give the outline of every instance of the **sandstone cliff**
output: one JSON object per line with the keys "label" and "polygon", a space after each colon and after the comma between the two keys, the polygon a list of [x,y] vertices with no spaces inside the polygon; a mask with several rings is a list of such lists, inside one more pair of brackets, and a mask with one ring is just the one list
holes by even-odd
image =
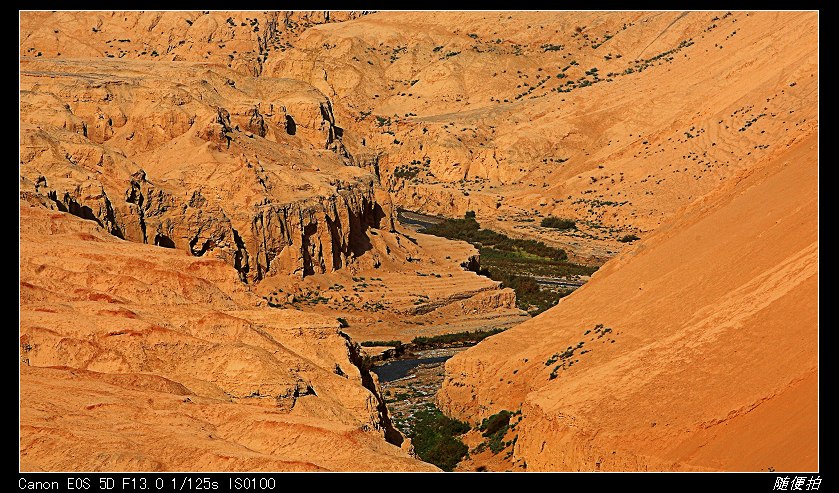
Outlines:
{"label": "sandstone cliff", "polygon": [[[417,296],[406,295],[403,306],[373,316],[406,325],[448,309],[453,315],[436,328],[443,332],[460,315],[475,329],[494,321],[510,325],[523,318],[511,291],[463,269],[446,255],[447,246],[438,242],[433,253],[398,229],[390,195],[379,184],[376,154],[349,152],[331,100],[308,82],[261,73],[267,51],[279,51],[312,25],[353,19],[365,13],[215,13],[29,12],[21,17],[20,163],[21,233],[21,463],[24,470],[434,470],[411,456],[409,445],[391,424],[375,380],[336,317],[347,316],[345,306],[319,314],[309,306],[279,305],[269,293],[271,287],[375,272],[397,285],[421,270],[453,279],[426,300],[429,312],[409,313]],[[352,330],[378,339],[381,335],[354,320]]]}
{"label": "sandstone cliff", "polygon": [[341,143],[328,100],[307,84],[287,79],[247,78],[222,68],[191,64],[174,67],[122,61],[26,61],[22,61],[21,118],[21,191],[29,200],[94,221],[116,236],[128,240],[190,251],[193,255],[220,258],[237,268],[243,281],[257,281],[274,272],[302,275],[334,271],[350,263],[371,247],[367,228],[393,229],[393,214],[387,194],[378,189],[375,177],[355,167]]}

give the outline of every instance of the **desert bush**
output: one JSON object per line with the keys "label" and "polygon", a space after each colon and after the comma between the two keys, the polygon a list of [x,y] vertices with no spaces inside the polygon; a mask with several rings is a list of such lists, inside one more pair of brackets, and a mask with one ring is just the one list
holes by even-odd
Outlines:
{"label": "desert bush", "polygon": [[417,167],[408,165],[400,165],[395,168],[394,173],[394,177],[404,179],[411,179],[417,176],[421,170]]}
{"label": "desert bush", "polygon": [[503,410],[483,420],[480,425],[479,428],[483,436],[488,438],[488,444],[491,451],[496,454],[513,442],[504,442],[503,439],[510,428],[510,420],[513,413],[507,410]]}
{"label": "desert bush", "polygon": [[360,343],[360,346],[365,347],[379,347],[386,346],[398,348],[402,346],[401,341],[395,340],[389,340],[387,341],[364,341]]}
{"label": "desert bush", "polygon": [[570,229],[577,229],[575,221],[571,219],[554,217],[555,216],[549,216],[544,218],[543,218],[540,224],[544,227],[563,230]]}

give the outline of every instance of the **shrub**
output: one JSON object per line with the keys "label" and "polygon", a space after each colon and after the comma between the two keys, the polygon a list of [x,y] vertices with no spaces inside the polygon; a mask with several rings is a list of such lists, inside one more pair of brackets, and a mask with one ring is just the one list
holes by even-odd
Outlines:
{"label": "shrub", "polygon": [[510,420],[513,413],[507,410],[503,410],[483,420],[478,429],[483,432],[482,435],[488,438],[488,444],[490,449],[494,455],[498,453],[509,445],[513,443],[512,441],[508,442],[502,441],[510,427]]}
{"label": "shrub", "polygon": [[633,234],[628,234],[621,237],[618,241],[620,242],[627,243],[639,240],[640,239],[637,235]]}
{"label": "shrub", "polygon": [[421,169],[417,167],[409,165],[400,165],[395,168],[394,173],[394,177],[404,179],[412,179],[416,177],[419,173]]}
{"label": "shrub", "polygon": [[360,346],[365,347],[377,347],[387,346],[394,347],[398,348],[402,346],[401,341],[395,340],[390,340],[386,341],[364,341],[360,343]]}
{"label": "shrub", "polygon": [[540,224],[544,227],[563,230],[570,229],[577,229],[574,221],[570,219],[554,217],[555,216],[549,216],[544,218],[543,218]]}
{"label": "shrub", "polygon": [[366,354],[362,356],[359,366],[360,371],[364,374],[366,372],[370,372],[374,365],[374,360]]}
{"label": "shrub", "polygon": [[340,328],[345,328],[349,327],[349,323],[348,322],[345,318],[339,317],[338,316],[337,320],[339,323]]}
{"label": "shrub", "polygon": [[508,426],[509,424],[512,413],[506,410],[503,410],[483,420],[478,429],[483,432],[482,435],[486,437],[496,433],[503,428]]}
{"label": "shrub", "polygon": [[527,239],[515,239],[494,231],[482,229],[474,217],[474,211],[468,211],[464,219],[449,219],[426,228],[422,232],[428,234],[466,241],[474,244],[479,247],[492,247],[498,250],[509,251],[521,251],[548,259],[562,261],[567,260],[567,254],[563,249],[550,247],[539,241]]}

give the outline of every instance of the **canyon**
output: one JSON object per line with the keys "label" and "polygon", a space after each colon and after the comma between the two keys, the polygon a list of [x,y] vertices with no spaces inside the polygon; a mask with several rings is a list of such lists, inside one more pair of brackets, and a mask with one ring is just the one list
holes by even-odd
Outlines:
{"label": "canyon", "polygon": [[[157,471],[436,471],[418,456],[405,429],[395,426],[391,406],[402,424],[415,404],[463,422],[468,453],[454,470],[577,471],[818,470],[818,12],[269,12],[221,11],[113,12],[33,11],[20,13],[20,184],[20,470]],[[372,365],[395,345],[454,333],[497,333],[383,391]],[[451,240],[402,219],[413,217],[471,221],[499,242]],[[488,448],[482,429],[499,415],[510,422]],[[546,307],[526,301],[553,284],[578,289],[552,290]],[[393,402],[418,377],[422,397]]]}

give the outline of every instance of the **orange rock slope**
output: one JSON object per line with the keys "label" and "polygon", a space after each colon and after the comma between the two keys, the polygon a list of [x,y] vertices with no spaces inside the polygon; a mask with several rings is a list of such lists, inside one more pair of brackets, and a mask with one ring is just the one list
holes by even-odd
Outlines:
{"label": "orange rock slope", "polygon": [[92,222],[21,201],[20,453],[23,470],[434,470],[398,447],[404,441],[390,423],[372,375],[360,367],[360,357],[334,319],[294,310],[261,308],[230,266],[218,259],[195,258],[185,252],[128,242],[113,237]]}
{"label": "orange rock slope", "polygon": [[729,181],[709,195],[695,202],[645,240],[604,265],[588,284],[550,310],[447,361],[447,377],[437,400],[448,413],[473,421],[503,409],[523,411],[511,460],[529,470],[818,470],[818,134],[813,132]]}

